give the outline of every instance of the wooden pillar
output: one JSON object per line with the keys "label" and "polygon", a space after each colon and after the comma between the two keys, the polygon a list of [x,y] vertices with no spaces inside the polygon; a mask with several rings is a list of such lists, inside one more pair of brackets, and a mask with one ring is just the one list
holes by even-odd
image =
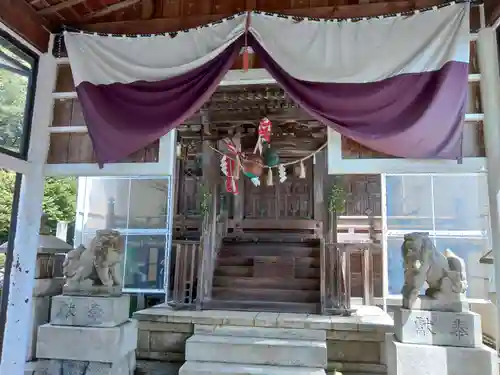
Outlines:
{"label": "wooden pillar", "polygon": [[[233,196],[234,202],[233,208],[233,212],[234,232],[243,232],[241,227],[244,216],[244,178],[240,173],[240,179],[236,182],[238,185],[239,194]],[[237,148],[241,147],[241,129],[238,129],[236,135],[233,139],[234,143]]]}
{"label": "wooden pillar", "polygon": [[48,128],[52,119],[52,94],[56,77],[56,62],[54,57],[48,53],[40,56],[36,88],[32,125],[31,139],[28,157],[31,168],[22,178],[16,234],[14,244],[13,263],[11,269],[5,271],[10,273],[9,293],[1,361],[0,366],[0,374],[11,375],[20,375],[24,374],[25,361],[28,348],[28,343],[31,326],[30,322],[32,313],[32,299],[37,252],[39,237],[40,219],[42,214],[42,204],[44,189],[44,165],[47,158],[49,142],[49,135]]}
{"label": "wooden pillar", "polygon": [[313,166],[313,195],[314,209],[313,216],[314,220],[319,221],[321,225],[316,229],[316,233],[319,237],[321,241],[320,252],[320,290],[321,312],[325,314],[326,302],[326,264],[325,231],[327,222],[326,217],[326,203],[324,197],[324,187],[325,177],[327,174],[327,154],[326,150],[322,150],[315,157],[316,162]]}
{"label": "wooden pillar", "polygon": [[[499,67],[496,34],[494,28],[485,28],[479,31],[478,46],[478,54],[481,76],[481,96],[484,113],[484,138],[487,160],[487,175],[491,230],[491,240],[494,258],[495,274],[495,287],[497,298],[500,291],[500,218],[499,205],[498,201],[500,197],[500,171],[499,167],[500,163],[500,86]],[[497,308],[497,348],[499,347],[500,309]]]}

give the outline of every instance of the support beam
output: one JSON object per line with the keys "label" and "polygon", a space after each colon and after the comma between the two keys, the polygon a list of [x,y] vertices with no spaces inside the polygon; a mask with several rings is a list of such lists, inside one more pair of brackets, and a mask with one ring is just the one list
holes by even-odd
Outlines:
{"label": "support beam", "polygon": [[31,167],[23,176],[22,180],[12,266],[10,272],[9,292],[2,352],[2,360],[0,364],[0,374],[19,375],[24,373],[25,361],[27,352],[32,312],[32,298],[39,234],[40,220],[42,212],[42,204],[44,189],[44,163],[47,157],[49,142],[49,127],[52,116],[51,94],[54,87],[56,76],[56,60],[51,54],[47,53],[40,57],[33,115],[31,142],[28,155],[28,161]]}
{"label": "support beam", "polygon": [[42,15],[49,15],[79,4],[85,2],[85,0],[64,0],[60,2],[50,6],[43,8],[38,11],[37,10],[37,14]]}
{"label": "support beam", "polygon": [[[344,5],[322,7],[302,8],[293,8],[276,10],[283,14],[297,16],[329,18],[347,18],[377,16],[385,14],[398,13],[440,4],[443,1],[437,0],[404,0],[406,1],[384,2],[379,2],[366,4]],[[189,16],[182,17],[172,15],[168,17],[148,20],[107,22],[103,23],[87,24],[78,25],[79,28],[90,31],[124,34],[171,32],[202,25],[219,20],[232,15],[232,13]],[[250,1],[247,6],[247,8],[253,5]]]}
{"label": "support beam", "polygon": [[[484,112],[484,136],[488,174],[487,173],[491,231],[491,240],[494,258],[495,268],[495,288],[497,295],[500,293],[500,214],[499,210],[500,186],[500,149],[500,108],[498,104],[500,101],[500,81],[496,34],[494,29],[490,27],[482,29],[479,33],[478,44],[478,56],[481,74],[481,96]],[[500,337],[499,331],[500,325],[500,309],[497,308],[497,348],[499,347]]]}
{"label": "support beam", "polygon": [[0,3],[0,21],[29,42],[35,47],[42,52],[47,52],[50,35],[49,31],[51,26],[26,3],[20,0],[2,0]]}
{"label": "support beam", "polygon": [[497,1],[499,0],[484,0],[484,6],[486,17],[487,26],[488,25],[495,25],[498,27],[500,20],[500,2]]}

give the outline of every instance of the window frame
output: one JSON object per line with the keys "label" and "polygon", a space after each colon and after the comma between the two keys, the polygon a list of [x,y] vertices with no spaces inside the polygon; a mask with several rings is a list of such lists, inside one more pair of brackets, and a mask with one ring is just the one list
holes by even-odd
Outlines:
{"label": "window frame", "polygon": [[[438,230],[435,228],[434,197],[432,197],[433,225],[433,230],[410,229],[392,230],[388,230],[388,222],[387,207],[388,203],[387,194],[387,177],[396,176],[422,176],[431,177],[431,185],[433,190],[434,177],[449,176],[475,176],[486,175],[486,172],[460,172],[442,173],[436,172],[414,173],[411,172],[407,173],[385,173],[381,175],[383,191],[382,189],[383,198],[382,203],[383,214],[382,217],[383,223],[382,227],[383,245],[383,252],[385,267],[383,278],[386,278],[384,294],[384,302],[390,305],[389,301],[397,301],[402,300],[402,294],[391,294],[389,291],[389,271],[388,258],[389,254],[388,245],[388,239],[392,238],[401,239],[405,233],[418,232],[427,232],[435,245],[437,239],[453,238],[470,239],[476,239],[485,240],[491,244],[491,220],[488,216],[488,227],[486,231],[480,230]],[[467,299],[472,302],[485,302],[485,299],[472,297]]]}
{"label": "window frame", "polygon": [[[80,214],[87,210],[86,203],[79,200],[86,196],[87,183],[88,179],[111,180],[128,180],[128,195],[127,226],[129,221],[130,207],[130,195],[132,187],[132,181],[143,180],[166,180],[169,187],[167,194],[167,212],[165,226],[160,228],[135,228],[121,227],[117,226],[109,229],[118,230],[121,235],[125,237],[123,260],[122,289],[123,293],[133,293],[157,295],[160,294],[168,295],[170,270],[170,261],[172,254],[173,206],[174,205],[172,192],[173,186],[173,175],[149,175],[145,176],[80,176],[78,180],[77,204],[74,245],[81,244],[83,237],[87,235],[94,235],[98,229],[93,229],[89,230],[85,229],[83,223],[79,221]],[[137,288],[125,288],[125,274],[127,259],[128,236],[143,236],[152,235],[165,236],[164,266],[164,274],[163,289]],[[80,203],[84,209],[80,210]],[[80,237],[76,238],[78,232]],[[84,180],[84,184],[80,183]]]}
{"label": "window frame", "polygon": [[32,66],[31,73],[28,79],[27,93],[26,98],[24,113],[22,134],[19,152],[13,151],[2,146],[0,146],[0,153],[14,157],[23,160],[27,161],[31,136],[33,112],[34,110],[34,102],[36,91],[36,79],[38,74],[39,56],[29,48],[15,38],[11,34],[0,28],[0,38],[4,39],[17,49],[15,53],[17,56],[29,62],[31,59]]}

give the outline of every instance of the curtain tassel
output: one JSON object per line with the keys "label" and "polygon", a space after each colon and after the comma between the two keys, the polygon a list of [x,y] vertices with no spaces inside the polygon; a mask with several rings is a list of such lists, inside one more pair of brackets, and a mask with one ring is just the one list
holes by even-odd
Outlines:
{"label": "curtain tassel", "polygon": [[273,175],[272,168],[270,168],[268,169],[267,182],[267,186],[273,186]]}
{"label": "curtain tassel", "polygon": [[306,177],[306,173],[305,166],[303,161],[300,162],[300,167],[299,178],[301,179],[305,179]]}

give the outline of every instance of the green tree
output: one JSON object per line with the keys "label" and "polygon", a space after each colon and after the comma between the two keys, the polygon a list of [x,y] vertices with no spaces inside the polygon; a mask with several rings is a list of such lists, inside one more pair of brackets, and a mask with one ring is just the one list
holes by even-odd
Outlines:
{"label": "green tree", "polygon": [[27,95],[28,81],[27,77],[4,69],[0,69],[0,146],[16,152],[20,151],[20,149],[24,127],[25,107]]}
{"label": "green tree", "polygon": [[[43,211],[47,217],[47,226],[51,229],[51,233],[55,235],[57,221],[75,221],[77,185],[76,178],[70,177],[68,178],[47,178],[45,182],[45,188],[44,197],[42,205]],[[14,187],[15,183],[15,174],[4,170],[0,170],[0,243],[5,242],[8,237],[12,208]]]}

